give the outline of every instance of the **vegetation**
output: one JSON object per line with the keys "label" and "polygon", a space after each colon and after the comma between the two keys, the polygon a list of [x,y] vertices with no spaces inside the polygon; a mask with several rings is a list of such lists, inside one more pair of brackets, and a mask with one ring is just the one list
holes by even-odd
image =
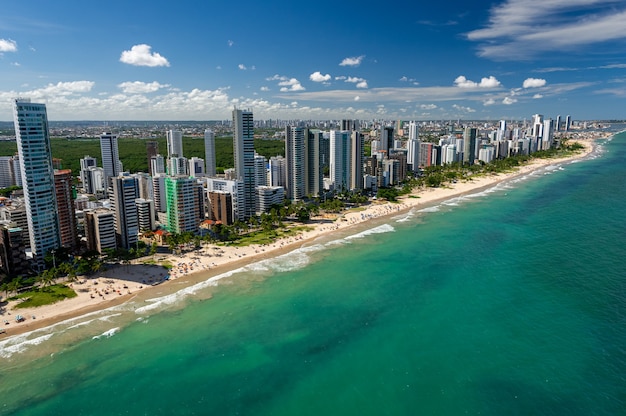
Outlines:
{"label": "vegetation", "polygon": [[[80,170],[80,159],[87,155],[94,157],[98,160],[98,165],[101,165],[101,154],[99,138],[83,139],[51,138],[52,157],[62,160],[61,169],[71,169],[75,177]],[[161,154],[167,154],[167,148],[165,136],[156,139],[118,138],[119,154],[125,170],[131,172],[148,171],[148,163],[146,149],[146,140],[157,140]],[[221,170],[233,167],[233,148],[232,137],[215,137],[216,166]],[[279,155],[284,156],[284,141],[278,140],[271,140],[255,139],[255,152],[268,158]],[[205,158],[204,139],[200,138],[183,137],[183,145],[185,156],[189,158],[194,157]],[[15,141],[0,141],[0,155],[14,155],[17,151],[17,145]]]}
{"label": "vegetation", "polygon": [[24,299],[16,305],[15,308],[25,308],[41,306],[55,303],[68,298],[72,298],[77,296],[76,292],[72,289],[62,284],[56,284],[24,292],[10,299],[10,300],[19,299]]}

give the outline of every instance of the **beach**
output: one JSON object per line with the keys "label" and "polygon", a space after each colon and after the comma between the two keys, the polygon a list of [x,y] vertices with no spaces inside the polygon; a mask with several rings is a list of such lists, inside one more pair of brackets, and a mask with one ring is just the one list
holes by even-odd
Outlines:
{"label": "beach", "polygon": [[[279,256],[306,245],[318,238],[379,218],[397,215],[415,208],[425,208],[445,200],[477,192],[500,183],[545,167],[583,158],[594,150],[593,139],[577,140],[584,146],[584,150],[570,157],[555,159],[535,159],[511,172],[492,175],[483,175],[436,188],[415,189],[412,194],[400,198],[398,202],[375,201],[364,207],[346,211],[336,216],[314,217],[306,225],[308,229],[295,236],[280,239],[270,244],[239,247],[206,244],[199,249],[182,254],[157,254],[152,257],[138,259],[128,264],[111,265],[103,271],[88,277],[82,276],[70,284],[77,294],[75,298],[67,299],[57,303],[40,307],[15,309],[16,301],[11,301],[6,304],[0,316],[2,327],[7,333],[0,334],[0,339],[39,329],[66,320],[127,302],[137,297],[148,298],[175,281],[177,290],[221,274],[255,262]],[[161,266],[143,263],[149,260],[156,262],[167,262],[173,266],[169,273]],[[24,322],[16,322],[15,318],[19,314],[24,318]]]}

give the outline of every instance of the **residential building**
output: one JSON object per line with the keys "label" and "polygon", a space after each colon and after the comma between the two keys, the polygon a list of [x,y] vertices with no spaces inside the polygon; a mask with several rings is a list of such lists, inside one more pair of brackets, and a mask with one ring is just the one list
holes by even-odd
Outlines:
{"label": "residential building", "polygon": [[206,168],[205,170],[206,176],[212,177],[216,176],[216,166],[215,143],[215,136],[214,132],[210,129],[206,129],[204,133],[205,154],[205,158]]}
{"label": "residential building", "polygon": [[243,200],[238,202],[238,210],[237,214],[239,220],[245,220],[255,215],[256,211],[255,175],[254,162],[254,132],[253,113],[249,110],[234,109],[232,113],[233,117],[233,138],[234,166],[236,179],[243,182]]}
{"label": "residential building", "polygon": [[56,249],[60,246],[60,237],[55,195],[51,152],[47,113],[45,104],[32,103],[27,99],[15,99],[14,104],[14,121],[24,196],[26,208],[31,251],[36,263],[36,269],[41,270],[44,266],[43,259],[48,251]]}
{"label": "residential building", "polygon": [[129,249],[135,246],[138,240],[139,227],[137,209],[135,201],[139,196],[138,182],[137,178],[124,174],[111,179],[112,183],[112,192],[109,196],[112,208],[115,214],[115,229],[118,247]]}
{"label": "residential building", "polygon": [[87,249],[96,251],[103,254],[105,249],[117,249],[115,225],[115,211],[105,208],[99,208],[94,210],[85,212],[85,235],[87,242]]}
{"label": "residential building", "polygon": [[117,136],[111,133],[103,133],[100,137],[101,155],[105,178],[105,188],[109,188],[110,178],[116,177],[121,173],[122,169],[121,164],[119,159],[118,138]]}
{"label": "residential building", "polygon": [[72,251],[76,250],[78,245],[77,222],[75,212],[72,184],[72,179],[71,170],[67,169],[63,170],[54,170],[54,183],[56,198],[58,218],[59,222],[60,240],[61,246]]}
{"label": "residential building", "polygon": [[165,180],[166,195],[167,203],[167,223],[168,231],[178,234],[185,232],[197,233],[200,223],[204,217],[204,204],[203,189],[196,179],[183,176],[174,177],[168,176]]}
{"label": "residential building", "polygon": [[290,126],[285,128],[285,156],[287,168],[287,181],[285,190],[287,199],[294,201],[298,201],[303,199],[305,195],[305,128]]}
{"label": "residential building", "polygon": [[170,130],[166,132],[167,149],[168,153],[168,158],[177,157],[183,157],[183,149],[182,132],[177,130]]}

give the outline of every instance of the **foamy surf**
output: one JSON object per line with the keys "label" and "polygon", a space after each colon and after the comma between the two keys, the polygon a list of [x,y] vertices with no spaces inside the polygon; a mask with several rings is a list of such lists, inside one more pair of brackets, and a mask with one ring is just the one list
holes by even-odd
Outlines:
{"label": "foamy surf", "polygon": [[350,236],[345,237],[344,240],[350,241],[350,240],[363,238],[372,235],[386,233],[395,231],[394,227],[388,224],[384,224],[373,228]]}
{"label": "foamy surf", "polygon": [[28,333],[13,337],[12,337],[0,342],[0,358],[8,358],[17,353],[24,353],[29,347],[38,345],[50,339],[55,334],[51,333],[30,339],[28,337],[33,333]]}
{"label": "foamy surf", "polygon": [[121,329],[118,327],[114,327],[116,328],[112,328],[99,335],[92,337],[92,339],[97,340],[103,338],[109,338],[115,335]]}

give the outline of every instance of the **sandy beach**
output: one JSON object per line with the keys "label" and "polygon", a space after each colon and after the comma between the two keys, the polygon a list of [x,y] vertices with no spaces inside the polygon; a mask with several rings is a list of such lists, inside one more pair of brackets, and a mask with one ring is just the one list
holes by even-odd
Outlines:
{"label": "sandy beach", "polygon": [[[422,188],[394,203],[383,201],[375,201],[361,208],[346,211],[334,217],[313,217],[308,225],[309,229],[296,236],[280,239],[271,244],[241,247],[208,245],[182,255],[158,254],[153,257],[137,259],[130,264],[108,266],[107,270],[88,277],[81,276],[71,284],[78,296],[54,304],[33,308],[14,309],[18,301],[11,301],[4,305],[0,317],[0,330],[5,330],[0,339],[17,335],[132,300],[139,294],[153,294],[162,286],[177,282],[178,289],[254,262],[278,256],[298,248],[319,237],[379,218],[400,214],[414,208],[426,207],[451,198],[474,193],[506,180],[525,175],[549,165],[554,165],[585,157],[594,150],[594,139],[576,140],[585,146],[584,150],[571,157],[556,159],[534,159],[527,164],[509,173],[493,175],[483,175],[437,188]],[[161,266],[142,263],[150,260],[169,263],[174,266],[169,272]],[[18,314],[26,319],[18,324],[15,318]]]}

